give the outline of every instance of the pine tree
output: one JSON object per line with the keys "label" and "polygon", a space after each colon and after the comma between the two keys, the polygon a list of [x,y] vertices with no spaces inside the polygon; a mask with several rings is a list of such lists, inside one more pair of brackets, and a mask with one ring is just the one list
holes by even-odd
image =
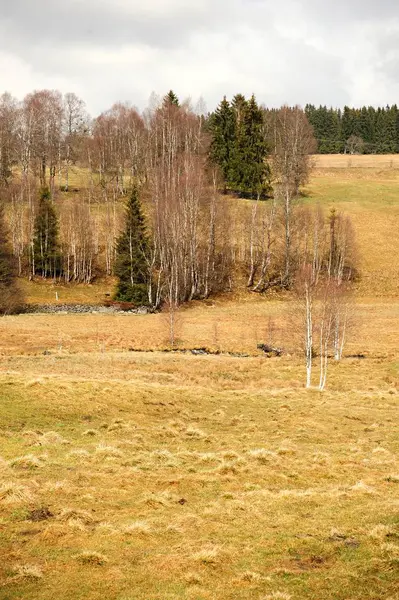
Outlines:
{"label": "pine tree", "polygon": [[35,274],[39,274],[45,278],[49,276],[54,278],[61,273],[61,258],[59,240],[59,234],[58,221],[54,205],[48,188],[44,187],[41,191],[37,216],[36,215],[34,226],[33,253],[33,270]]}
{"label": "pine tree", "polygon": [[211,115],[208,126],[212,136],[212,140],[210,148],[210,159],[212,163],[218,165],[224,180],[225,192],[227,191],[227,183],[229,178],[229,174],[231,166],[231,160],[234,143],[235,133],[235,126],[233,110],[225,96],[214,113]]}
{"label": "pine tree", "polygon": [[149,270],[146,258],[148,247],[148,241],[146,231],[145,222],[140,201],[138,188],[135,186],[128,201],[127,206],[125,225],[125,229],[117,243],[117,254],[115,268],[115,273],[119,280],[116,291],[115,298],[122,301],[131,302],[138,305],[145,305],[149,303],[148,293],[149,275]]}
{"label": "pine tree", "polygon": [[17,275],[16,264],[8,238],[8,233],[5,225],[3,211],[2,207],[0,207],[0,314],[5,314],[14,312],[22,306],[23,300],[21,292],[17,284]]}

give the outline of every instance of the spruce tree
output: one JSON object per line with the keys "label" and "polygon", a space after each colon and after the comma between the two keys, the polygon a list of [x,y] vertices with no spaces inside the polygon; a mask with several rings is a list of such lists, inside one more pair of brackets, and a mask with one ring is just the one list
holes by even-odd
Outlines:
{"label": "spruce tree", "polygon": [[236,94],[233,99],[231,104],[237,126],[241,126],[240,125],[243,119],[245,110],[248,102],[243,94]]}
{"label": "spruce tree", "polygon": [[54,205],[48,187],[41,188],[38,210],[35,220],[34,227],[33,252],[33,265],[34,273],[45,277],[57,277],[61,271],[61,258],[59,240],[59,234],[58,221]]}
{"label": "spruce tree", "polygon": [[229,183],[231,188],[242,195],[252,197],[263,196],[270,191],[270,169],[266,161],[267,151],[267,146],[264,133],[264,122],[263,111],[258,107],[254,94],[249,101],[242,101],[242,96],[236,96],[235,100],[239,101],[235,103],[236,109],[236,129],[235,142],[231,160],[231,167],[229,175]]}
{"label": "spruce tree", "polygon": [[172,89],[166,95],[163,101],[164,105],[174,105],[178,107],[180,104],[179,105],[179,100],[177,96]]}
{"label": "spruce tree", "polygon": [[387,126],[386,112],[384,108],[379,107],[377,110],[375,120],[375,153],[382,154],[387,152],[387,144],[386,140],[387,134]]}
{"label": "spruce tree", "polygon": [[227,192],[227,183],[229,178],[229,174],[231,166],[231,160],[234,143],[235,133],[235,124],[233,111],[225,96],[214,113],[210,117],[208,126],[212,136],[212,140],[210,148],[210,159],[212,163],[218,165],[224,180],[224,191]]}
{"label": "spruce tree", "polygon": [[4,220],[4,216],[2,207],[0,207],[0,314],[8,314],[14,312],[22,306],[23,300],[21,292],[17,284],[17,277],[16,262],[12,252],[11,246],[9,242],[7,229]]}
{"label": "spruce tree", "polygon": [[138,188],[135,186],[127,203],[127,207],[125,221],[125,230],[119,238],[117,244],[117,251],[115,269],[115,273],[119,280],[115,296],[115,299],[133,303],[137,305],[145,305],[149,303],[148,293],[149,275],[149,270],[146,258],[148,249],[148,242],[144,217],[142,211]]}
{"label": "spruce tree", "polygon": [[342,116],[341,131],[341,135],[342,141],[345,146],[345,152],[346,150],[346,143],[349,138],[354,134],[354,110],[347,106],[345,106]]}
{"label": "spruce tree", "polygon": [[340,141],[341,133],[341,116],[340,111],[335,110],[337,109],[330,108],[329,113],[329,153],[339,153],[342,146]]}
{"label": "spruce tree", "polygon": [[397,114],[398,110],[396,104],[391,107],[387,107],[386,112],[386,126],[385,130],[386,134],[386,151],[389,153],[396,153],[398,149],[396,139],[396,128]]}
{"label": "spruce tree", "polygon": [[368,109],[364,106],[360,111],[356,111],[356,117],[355,134],[361,138],[362,138],[365,143],[365,147],[364,152],[368,153],[371,146],[373,142],[373,134],[372,123],[370,117],[370,113]]}

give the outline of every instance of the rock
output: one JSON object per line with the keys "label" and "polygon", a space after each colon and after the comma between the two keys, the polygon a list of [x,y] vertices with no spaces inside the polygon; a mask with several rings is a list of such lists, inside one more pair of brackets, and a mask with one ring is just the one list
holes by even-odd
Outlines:
{"label": "rock", "polygon": [[132,307],[135,305],[124,303],[126,304],[118,304],[107,306],[101,305],[65,304],[43,305],[37,305],[33,304],[25,306],[22,312],[26,314],[84,314],[88,313],[95,314],[148,314],[155,311],[152,308],[143,306],[139,307]]}
{"label": "rock", "polygon": [[270,346],[272,345],[265,344],[261,343],[263,344],[258,344],[257,347],[258,349],[263,351],[266,355],[271,356],[273,355],[279,357],[283,354],[283,350],[281,348]]}

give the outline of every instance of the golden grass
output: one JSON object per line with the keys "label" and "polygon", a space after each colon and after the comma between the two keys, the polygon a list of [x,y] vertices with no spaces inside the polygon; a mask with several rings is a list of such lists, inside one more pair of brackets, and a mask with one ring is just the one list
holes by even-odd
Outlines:
{"label": "golden grass", "polygon": [[[326,392],[304,389],[304,368],[290,326],[292,311],[288,297],[270,300],[254,295],[230,296],[181,308],[181,346],[206,346],[224,351],[247,353],[248,358],[128,351],[132,349],[161,349],[167,345],[165,325],[161,315],[25,315],[0,318],[0,597],[5,599],[66,600],[176,600],[186,598],[198,600],[396,600],[399,562],[398,479],[399,304],[394,285],[386,283],[394,271],[368,252],[370,273],[385,272],[377,289],[359,287],[356,316],[343,361],[330,365]],[[312,181],[310,203],[322,195],[329,206],[333,198],[363,214],[357,198],[360,186],[347,183],[348,197],[339,199],[340,186],[328,185],[335,178],[318,173]],[[255,347],[266,340],[286,348],[283,357],[267,359]],[[380,213],[370,205],[377,174],[369,172],[369,190],[361,205],[373,215]],[[391,187],[384,204],[394,207],[394,191]],[[359,231],[366,249],[367,230],[365,221]],[[382,218],[375,223],[379,233],[385,231]]]}
{"label": "golden grass", "polygon": [[19,278],[19,284],[25,296],[27,302],[34,304],[52,304],[56,305],[67,304],[83,304],[94,305],[103,304],[107,293],[112,296],[116,282],[113,278],[103,279],[91,284],[77,284],[71,283],[67,285],[60,283],[55,283],[50,280],[46,281],[39,278],[33,281],[30,281],[24,278]]}
{"label": "golden grass", "polygon": [[[49,315],[33,315],[8,316],[0,319],[0,353],[4,358],[3,364],[12,371],[17,363],[16,355],[47,354],[42,358],[44,373],[50,366],[63,372],[69,355],[82,352],[106,354],[110,352],[147,349],[156,350],[168,347],[168,330],[162,314],[148,315],[61,314]],[[291,326],[292,310],[289,300],[269,300],[254,294],[246,294],[238,298],[221,298],[206,303],[196,302],[180,310],[180,346],[188,348],[205,346],[215,350],[242,352],[261,356],[256,347],[259,342],[273,343],[282,346],[290,353],[297,347]],[[367,353],[380,354],[392,353],[397,349],[399,336],[399,303],[395,298],[389,299],[359,298],[355,304],[352,331],[348,337],[347,354]],[[177,377],[173,368],[173,357],[170,357],[172,365],[164,375],[165,380],[174,381]],[[226,385],[230,385],[241,374],[239,369],[234,373],[226,374]],[[84,376],[87,366],[76,360],[75,373]],[[27,386],[40,385],[40,372],[26,381]]]}
{"label": "golden grass", "polygon": [[[399,387],[397,352],[381,357],[375,347],[364,347],[369,359],[346,359],[331,368],[328,390],[322,394],[303,389],[303,367],[295,356],[278,359],[106,352],[79,353],[55,357],[31,354],[2,358],[0,430],[1,453],[4,466],[4,483],[0,489],[0,517],[2,526],[0,576],[5,597],[47,600],[56,596],[66,600],[133,597],[138,600],[160,600],[166,598],[297,598],[330,600],[392,598],[396,592],[399,525],[397,521],[398,425],[397,391]],[[31,522],[31,513],[44,514],[43,520]],[[16,565],[27,565],[27,570],[16,570]],[[88,425],[97,435],[87,435]],[[384,327],[383,318],[375,326]]]}
{"label": "golden grass", "polygon": [[399,169],[399,154],[383,155],[361,155],[327,154],[325,155],[315,155],[313,158],[316,168],[326,169],[327,168],[351,169],[355,168],[368,169]]}

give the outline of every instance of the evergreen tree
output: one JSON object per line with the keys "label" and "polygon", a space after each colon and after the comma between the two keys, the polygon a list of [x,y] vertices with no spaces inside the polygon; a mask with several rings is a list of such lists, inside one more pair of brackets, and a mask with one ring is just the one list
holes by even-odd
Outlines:
{"label": "evergreen tree", "polygon": [[329,138],[330,142],[329,147],[329,153],[339,153],[343,150],[341,140],[341,111],[331,108],[329,112],[330,119]]}
{"label": "evergreen tree", "polygon": [[386,153],[388,151],[387,147],[386,138],[386,112],[384,108],[379,107],[376,112],[375,123],[375,152],[379,154]]}
{"label": "evergreen tree", "polygon": [[305,112],[314,130],[315,136],[318,142],[318,153],[333,153],[353,151],[353,140],[362,140],[362,147],[357,149],[358,152],[369,153],[399,153],[399,111],[396,105],[376,108],[371,106],[358,108],[352,108],[345,106],[344,110],[331,109],[321,106],[317,108],[313,105],[307,104],[305,108]]}
{"label": "evergreen tree", "polygon": [[233,110],[225,96],[214,113],[210,117],[208,128],[212,135],[212,140],[210,148],[210,159],[212,163],[218,165],[224,180],[225,192],[227,191],[227,186],[231,165],[231,159],[233,150],[235,135],[235,123]]}
{"label": "evergreen tree", "polygon": [[318,143],[318,151],[320,154],[340,152],[341,146],[340,140],[341,118],[340,112],[335,109],[324,106],[320,106],[316,108],[312,105],[308,104],[305,108],[305,113],[309,121],[313,128],[315,137]]}
{"label": "evergreen tree", "polygon": [[178,107],[180,104],[179,105],[179,100],[177,96],[173,91],[174,90],[170,90],[166,96],[165,96],[163,101],[164,105],[174,105]]}
{"label": "evergreen tree", "polygon": [[116,291],[115,298],[122,301],[131,302],[138,305],[145,305],[149,303],[148,293],[149,275],[149,270],[146,258],[148,247],[148,241],[147,237],[144,217],[142,211],[138,188],[135,186],[128,201],[127,206],[125,225],[125,229],[117,243],[117,254],[115,268],[115,273],[119,280]]}
{"label": "evergreen tree", "polygon": [[396,144],[397,152],[399,152],[399,110],[397,107],[396,114]]}
{"label": "evergreen tree", "polygon": [[385,129],[386,145],[386,151],[389,153],[396,153],[398,150],[397,143],[396,139],[397,135],[396,129],[397,115],[398,110],[396,104],[391,107],[387,107],[386,112],[386,125]]}
{"label": "evergreen tree", "polygon": [[58,221],[54,206],[49,189],[46,187],[41,190],[38,210],[34,225],[33,254],[33,269],[35,274],[39,274],[45,278],[49,276],[54,278],[61,273],[61,260],[59,240]]}
{"label": "evergreen tree", "polygon": [[247,105],[247,101],[244,95],[240,94],[236,94],[232,101],[232,109],[234,114],[237,127],[241,125]]}
{"label": "evergreen tree", "polygon": [[371,117],[370,112],[368,108],[364,106],[361,110],[356,111],[356,121],[354,129],[355,134],[363,140],[365,144],[364,149],[365,153],[369,153],[369,149],[373,143],[373,126]]}
{"label": "evergreen tree", "polygon": [[23,301],[21,292],[17,284],[17,274],[15,260],[9,243],[7,230],[4,221],[3,210],[0,206],[0,314],[5,314],[13,312],[22,306]]}
{"label": "evergreen tree", "polygon": [[263,111],[258,107],[254,94],[248,102],[236,96],[235,100],[240,99],[236,104],[236,131],[235,142],[231,160],[231,166],[229,176],[229,184],[233,190],[252,197],[263,196],[270,191],[270,169],[266,161],[267,151],[267,146],[264,133],[264,124]]}
{"label": "evergreen tree", "polygon": [[341,137],[344,147],[347,141],[354,133],[354,110],[345,105],[342,117],[341,130]]}

